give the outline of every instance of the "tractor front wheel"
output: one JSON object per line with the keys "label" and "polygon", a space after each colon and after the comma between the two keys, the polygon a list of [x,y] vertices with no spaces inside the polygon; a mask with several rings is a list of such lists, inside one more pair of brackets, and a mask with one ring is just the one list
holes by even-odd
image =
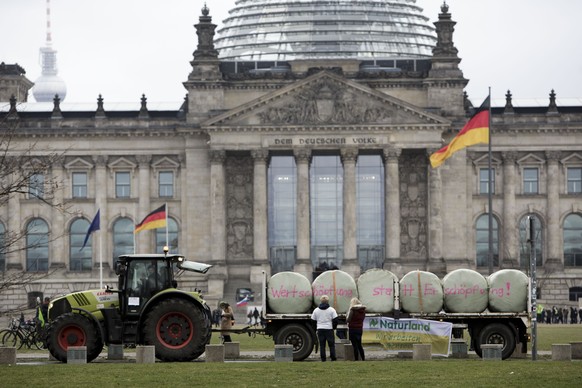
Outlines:
{"label": "tractor front wheel", "polygon": [[173,362],[180,361],[190,361],[200,356],[205,350],[205,346],[208,341],[208,335],[211,327],[200,307],[182,299],[170,299],[161,302],[152,309],[146,319],[143,332],[146,345],[154,345],[156,356],[160,360]]}
{"label": "tractor front wheel", "polygon": [[67,313],[56,318],[49,326],[47,337],[47,346],[51,354],[58,360],[62,362],[67,362],[67,351],[70,346],[86,346],[87,350],[87,363],[98,357],[103,348],[103,342],[94,324],[87,318],[79,314],[73,313]]}

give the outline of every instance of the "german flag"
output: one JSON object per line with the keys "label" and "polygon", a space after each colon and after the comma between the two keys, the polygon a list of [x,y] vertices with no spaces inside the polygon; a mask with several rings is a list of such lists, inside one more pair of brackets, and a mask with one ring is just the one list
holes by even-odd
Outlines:
{"label": "german flag", "polygon": [[167,222],[166,219],[166,204],[162,205],[162,206],[148,214],[140,223],[136,225],[134,233],[137,233],[143,230],[153,229],[166,227]]}
{"label": "german flag", "polygon": [[430,157],[430,163],[433,168],[437,168],[456,152],[466,147],[481,143],[489,144],[489,118],[490,96],[488,96],[476,112],[462,129],[449,144],[434,153]]}

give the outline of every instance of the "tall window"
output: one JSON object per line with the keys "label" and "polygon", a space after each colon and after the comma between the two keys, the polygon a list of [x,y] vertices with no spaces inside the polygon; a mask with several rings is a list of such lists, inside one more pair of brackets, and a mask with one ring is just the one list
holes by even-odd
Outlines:
{"label": "tall window", "polygon": [[84,240],[90,225],[89,221],[83,218],[74,220],[70,227],[69,236],[70,243],[69,254],[70,259],[69,268],[70,271],[91,271],[92,267],[92,238],[90,237],[82,250]]}
{"label": "tall window", "polygon": [[87,198],[87,172],[74,172],[72,175],[72,198]]}
{"label": "tall window", "polygon": [[565,219],[563,228],[564,266],[571,266],[582,267],[582,216],[578,214],[570,214]]}
{"label": "tall window", "polygon": [[32,174],[29,178],[29,198],[44,198],[44,190],[45,178],[43,174],[38,173]]}
{"label": "tall window", "polygon": [[160,171],[159,174],[159,197],[174,197],[174,175],[172,171]]}
{"label": "tall window", "polygon": [[115,177],[116,198],[129,198],[131,193],[130,172],[116,172]]}
{"label": "tall window", "polygon": [[312,263],[315,269],[325,262],[329,268],[340,267],[343,259],[343,167],[339,156],[326,156],[313,156],[310,172],[310,197],[311,219],[311,251]]}
{"label": "tall window", "polygon": [[[520,265],[522,269],[528,271],[530,267],[531,249],[530,237],[531,237],[529,216],[526,216],[521,219],[519,224],[520,254]],[[535,254],[536,260],[536,266],[540,266],[543,264],[542,247],[543,232],[541,223],[538,217],[534,215],[529,215],[533,217],[534,225]]]}
{"label": "tall window", "polygon": [[169,248],[169,253],[173,253],[175,254],[179,253],[179,242],[178,225],[176,221],[172,218],[168,217],[167,222],[167,234],[168,240],[166,243],[166,228],[157,228],[155,234],[156,253],[163,253],[163,247],[167,244]]}
{"label": "tall window", "polygon": [[538,168],[523,168],[523,190],[524,194],[539,194],[539,173]]}
{"label": "tall window", "polygon": [[[476,252],[477,266],[484,267],[489,265],[489,214],[484,214],[479,217],[476,223]],[[498,222],[494,216],[492,219],[492,232],[493,266],[498,266],[499,244],[499,237]]]}
{"label": "tall window", "polygon": [[380,155],[358,155],[356,170],[357,209],[357,232],[358,258],[362,271],[372,268],[382,268],[384,260],[384,251],[385,227],[384,216],[385,212],[384,205],[384,166]]}
{"label": "tall window", "polygon": [[295,263],[296,255],[296,205],[297,201],[296,194],[297,189],[296,172],[296,164],[293,156],[273,156],[270,161],[268,172],[268,236],[272,274],[284,271],[292,271]]}
{"label": "tall window", "polygon": [[35,218],[28,223],[26,229],[26,271],[39,272],[48,270],[49,250],[49,229],[47,223],[43,220],[39,218]]}
{"label": "tall window", "polygon": [[134,226],[132,221],[128,218],[118,218],[113,225],[113,263],[115,266],[118,256],[126,254],[132,254],[134,251]]}
{"label": "tall window", "polygon": [[3,223],[0,223],[0,272],[4,272],[6,267],[5,254],[5,248],[6,250],[5,243],[5,228]]}
{"label": "tall window", "polygon": [[[479,190],[480,194],[489,194],[489,169],[487,168],[481,168],[479,171]],[[492,168],[491,171],[492,175],[491,188],[491,193],[495,195],[495,169]]]}
{"label": "tall window", "polygon": [[574,168],[567,168],[567,186],[568,194],[578,194],[582,193],[582,168],[578,167]]}

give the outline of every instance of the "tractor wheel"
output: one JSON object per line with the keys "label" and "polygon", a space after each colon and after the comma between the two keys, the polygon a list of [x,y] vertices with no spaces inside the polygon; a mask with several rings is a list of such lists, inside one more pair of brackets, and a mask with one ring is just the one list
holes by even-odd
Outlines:
{"label": "tractor wheel", "polygon": [[154,345],[156,356],[160,360],[173,362],[180,361],[191,361],[204,353],[211,326],[200,307],[181,299],[168,299],[155,306],[147,316],[144,326],[143,334],[146,345]]}
{"label": "tractor wheel", "polygon": [[274,338],[276,344],[285,345],[293,345],[293,361],[301,361],[308,357],[311,353],[314,346],[314,342],[312,334],[305,326],[297,324],[290,324],[279,329]]}
{"label": "tractor wheel", "polygon": [[98,357],[103,348],[103,342],[94,324],[87,318],[79,314],[73,313],[67,313],[58,317],[50,324],[47,336],[47,346],[51,354],[58,360],[62,362],[67,362],[67,351],[70,346],[86,346],[87,350],[87,363]]}
{"label": "tractor wheel", "polygon": [[511,329],[511,328],[504,324],[496,323],[492,323],[482,328],[478,336],[479,341],[475,345],[475,351],[478,356],[482,358],[482,353],[481,344],[499,344],[503,345],[502,352],[502,359],[508,359],[513,353],[516,346],[515,335]]}

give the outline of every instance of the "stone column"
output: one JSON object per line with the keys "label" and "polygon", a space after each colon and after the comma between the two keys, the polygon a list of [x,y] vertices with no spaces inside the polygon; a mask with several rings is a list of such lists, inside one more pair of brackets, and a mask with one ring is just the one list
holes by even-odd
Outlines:
{"label": "stone column", "polygon": [[[138,186],[138,208],[135,220],[135,224],[139,223],[144,217],[152,211],[150,197],[151,199],[150,184],[150,169],[151,155],[137,155],[136,159],[139,165]],[[136,234],[136,253],[153,253],[152,244],[152,233],[156,233],[156,230],[145,230]]]}
{"label": "stone column", "polygon": [[94,268],[99,268],[101,259],[103,268],[109,268],[112,262],[111,258],[112,254],[109,253],[108,246],[112,241],[109,232],[107,195],[108,191],[107,182],[107,156],[100,155],[93,157],[95,168],[95,181],[94,185],[95,201],[96,208],[94,213],[88,217],[94,217],[97,211],[100,210],[100,229],[97,233],[101,234],[98,239],[102,240],[103,246],[98,243],[93,243],[92,247]]}
{"label": "stone column", "polygon": [[519,229],[517,226],[515,210],[515,192],[517,183],[516,180],[516,167],[515,163],[518,156],[517,152],[502,152],[503,164],[503,226],[500,236],[503,236],[503,245],[499,240],[499,257],[503,256],[503,261],[502,268],[518,268],[519,264],[519,247],[518,240]]}
{"label": "stone column", "polygon": [[400,265],[400,239],[401,229],[400,220],[401,216],[400,211],[400,190],[399,167],[399,157],[401,153],[401,149],[391,148],[387,148],[383,150],[385,162],[385,261],[386,268],[396,267]]}
{"label": "stone column", "polygon": [[311,150],[307,149],[298,149],[294,151],[297,167],[297,259],[294,267],[294,271],[305,275],[308,279],[312,279],[312,274],[313,266],[310,257],[310,203],[309,180],[309,165],[311,158]]}
{"label": "stone column", "polygon": [[253,225],[254,231],[253,240],[254,254],[250,280],[252,284],[260,284],[262,280],[262,273],[263,269],[270,276],[270,267],[268,249],[268,227],[267,210],[268,206],[267,201],[267,166],[269,157],[269,153],[268,149],[259,149],[251,151],[251,155],[254,161],[253,194]]}
{"label": "stone column", "polygon": [[343,259],[341,269],[356,278],[360,275],[360,266],[357,254],[357,214],[356,183],[356,164],[358,153],[358,149],[347,148],[341,150],[341,158],[343,166]]}
{"label": "stone column", "polygon": [[211,203],[211,236],[212,240],[211,257],[212,262],[221,263],[225,263],[226,253],[226,205],[225,200],[226,192],[225,169],[226,152],[223,150],[210,150],[211,185],[210,189]]}
{"label": "stone column", "polygon": [[[443,258],[443,237],[442,198],[442,178],[440,173],[441,169],[428,167],[429,171],[428,175],[429,201],[429,211],[428,226],[429,240],[428,261],[427,270],[438,275],[446,273],[446,265]],[[428,149],[427,152],[429,156],[434,153],[437,149]]]}
{"label": "stone column", "polygon": [[[52,242],[50,244],[49,262],[51,270],[58,269],[65,269],[68,264],[65,259],[69,257],[66,247],[69,245],[69,234],[65,227],[65,221],[63,213],[59,206],[51,208],[51,219],[49,222]],[[52,178],[54,201],[55,204],[63,204],[65,201],[64,196],[64,187],[70,188],[71,184],[65,184],[64,167],[59,163],[52,165]]]}
{"label": "stone column", "polygon": [[[19,231],[24,231],[26,226],[25,224],[21,224],[22,219],[21,212],[20,201],[23,196],[23,194],[15,193],[9,197],[8,204],[8,216],[6,232],[14,231],[16,234]],[[23,239],[19,239],[12,244],[11,245],[11,252],[6,253],[6,270],[8,271],[12,270],[21,271],[26,267],[25,263],[26,257],[25,251],[23,249],[25,245],[25,241]],[[17,173],[12,173],[10,177],[12,184],[18,179]],[[12,162],[8,162],[10,165]]]}
{"label": "stone column", "polygon": [[222,299],[224,291],[224,286],[228,279],[228,272],[226,266],[226,173],[225,169],[226,151],[222,150],[209,150],[210,166],[210,236],[211,240],[210,245],[210,253],[211,251],[210,263],[215,266],[208,277],[208,293]]}
{"label": "stone column", "polygon": [[560,203],[559,162],[562,154],[558,151],[546,152],[547,166],[547,235],[547,257],[544,265],[557,266],[559,269],[563,268],[562,253],[560,250],[561,244],[560,210]]}

